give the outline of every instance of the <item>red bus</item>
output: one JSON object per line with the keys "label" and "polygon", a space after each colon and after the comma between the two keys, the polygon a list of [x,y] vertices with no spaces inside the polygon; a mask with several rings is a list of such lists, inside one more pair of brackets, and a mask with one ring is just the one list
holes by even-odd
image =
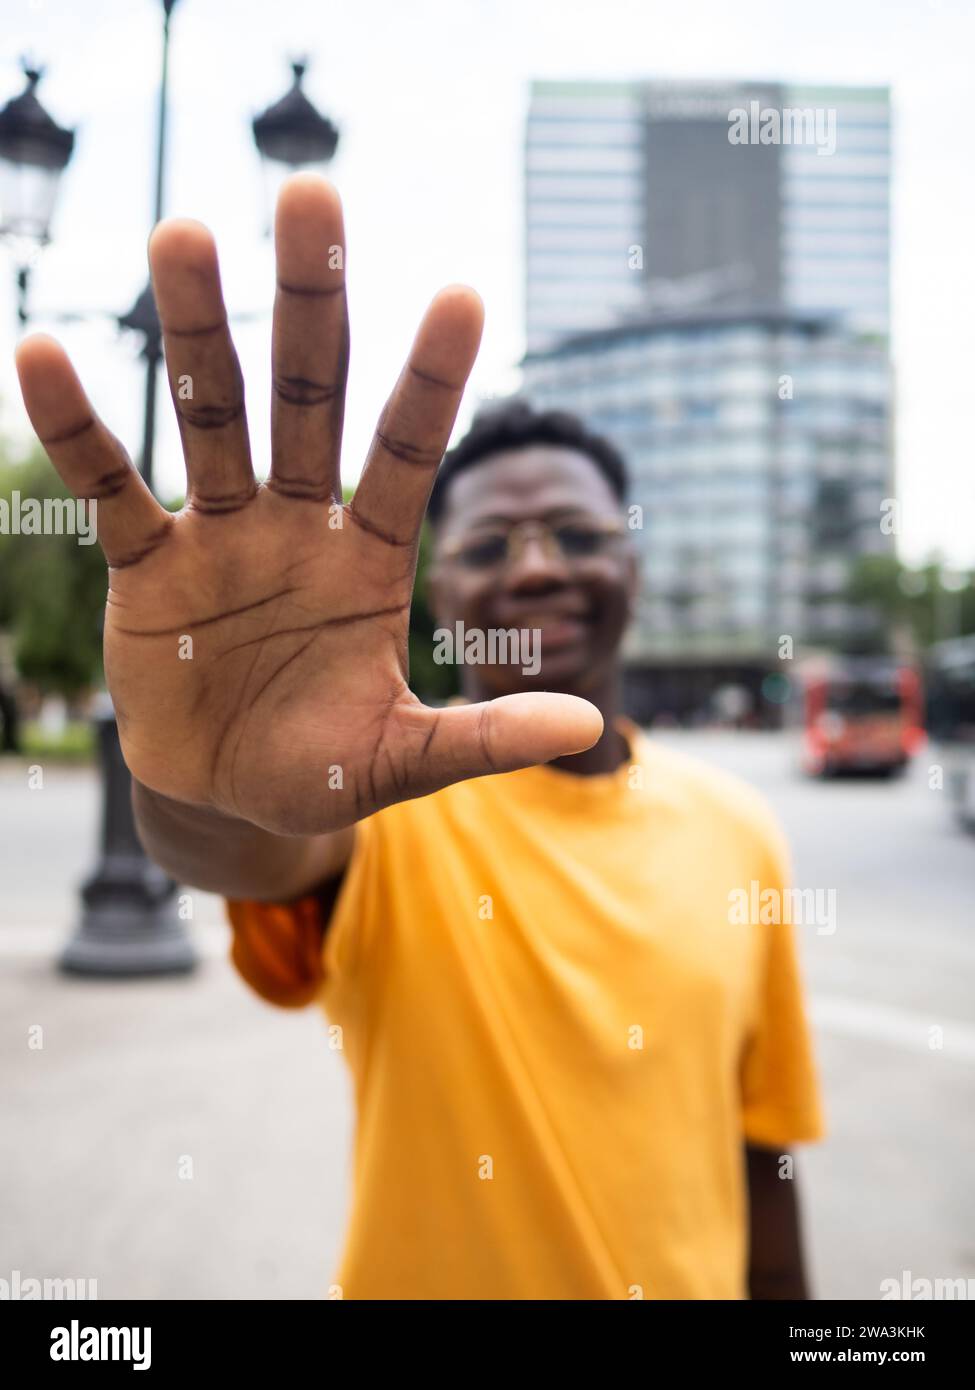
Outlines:
{"label": "red bus", "polygon": [[828,776],[843,772],[863,772],[880,776],[901,773],[924,741],[922,688],[918,672],[910,663],[882,657],[830,657],[810,661],[801,673],[802,766],[810,776]]}

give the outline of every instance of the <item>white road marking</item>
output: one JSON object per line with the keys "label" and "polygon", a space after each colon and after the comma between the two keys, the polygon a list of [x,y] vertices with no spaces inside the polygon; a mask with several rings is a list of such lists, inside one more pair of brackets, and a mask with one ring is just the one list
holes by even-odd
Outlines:
{"label": "white road marking", "polygon": [[[944,1056],[956,1061],[975,1063],[975,1026],[955,1019],[946,1018],[935,1013],[922,1014],[867,1000],[838,996],[813,995],[809,1009],[815,1026],[823,1032],[848,1038],[861,1038],[935,1056]],[[936,1028],[941,1030],[940,1036],[931,1031]],[[932,1046],[940,1038],[941,1046]]]}

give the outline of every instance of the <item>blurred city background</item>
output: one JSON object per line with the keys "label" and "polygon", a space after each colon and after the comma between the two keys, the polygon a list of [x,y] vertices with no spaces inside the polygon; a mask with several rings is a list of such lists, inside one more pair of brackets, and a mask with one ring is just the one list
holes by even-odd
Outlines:
{"label": "blurred city background", "polygon": [[[22,499],[65,495],[28,429],[10,360],[18,332],[50,330],[68,346],[96,406],[170,506],[182,504],[182,461],[173,413],[158,381],[158,326],[146,287],[145,236],[159,213],[194,215],[213,227],[247,390],[256,466],[266,470],[272,253],[267,232],[276,187],[289,168],[326,169],[344,195],[348,236],[352,363],[343,480],[353,488],[373,424],[429,296],[451,279],[474,284],[487,302],[487,335],[457,430],[481,402],[513,393],[578,412],[620,446],[632,471],[631,531],[641,557],[641,596],[626,650],[626,705],[644,726],[754,781],[785,821],[800,882],[837,890],[837,932],[801,934],[831,1136],[800,1159],[816,1295],[876,1299],[883,1278],[975,1278],[975,1207],[967,1161],[975,1131],[975,482],[968,425],[975,197],[968,170],[967,69],[975,16],[964,4],[826,3],[803,15],[769,3],[517,5],[498,0],[322,8],[285,0],[269,12],[257,3],[28,0],[11,8],[0,57],[0,325],[9,343],[0,366],[0,1070],[0,1271],[98,1278],[100,1297],[322,1296],[341,1233],[350,1131],[346,1082],[317,1015],[276,1012],[247,994],[225,963],[229,937],[218,900],[173,886],[141,858],[127,813],[126,776],[101,691],[100,618],[106,584],[100,551],[70,535],[17,535]],[[414,604],[410,667],[418,694],[449,697],[451,668],[434,665],[422,583]],[[194,1155],[194,1181],[177,1180],[178,1159]]]}

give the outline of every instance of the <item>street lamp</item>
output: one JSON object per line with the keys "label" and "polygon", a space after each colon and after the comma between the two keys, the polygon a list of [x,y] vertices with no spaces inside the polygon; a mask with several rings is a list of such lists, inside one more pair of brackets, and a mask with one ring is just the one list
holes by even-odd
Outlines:
{"label": "street lamp", "polygon": [[30,271],[38,253],[51,240],[49,231],[61,175],[72,154],[75,136],[73,131],[58,126],[38,100],[35,90],[44,71],[23,61],[22,66],[27,82],[25,90],[6,104],[0,112],[0,237],[11,245],[17,262],[18,319],[22,327],[27,321],[27,297]]}
{"label": "street lamp", "polygon": [[270,234],[270,225],[280,188],[286,177],[300,168],[307,169],[323,168],[333,157],[338,143],[339,131],[329,118],[320,114],[302,90],[302,81],[307,68],[307,59],[292,61],[293,82],[285,96],[254,118],[252,124],[254,139],[261,159],[268,213],[266,234]]}

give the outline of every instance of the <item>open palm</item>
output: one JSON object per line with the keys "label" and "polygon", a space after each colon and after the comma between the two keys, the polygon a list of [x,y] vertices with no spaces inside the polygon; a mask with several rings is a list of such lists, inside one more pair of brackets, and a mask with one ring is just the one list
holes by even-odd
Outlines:
{"label": "open palm", "polygon": [[252,471],[240,370],[227,325],[213,238],[201,224],[175,219],[159,225],[150,240],[150,264],[187,468],[187,506],[173,517],[150,494],[117,440],[95,415],[62,348],[41,334],[23,342],[17,360],[26,407],[50,459],[76,496],[96,500],[98,536],[111,570],[105,628],[105,665],[127,763],[136,779],[164,796],[217,809],[281,834],[314,834],[339,829],[396,800],[423,795],[462,778],[515,768],[580,750],[599,737],[601,717],[587,702],[565,695],[527,693],[484,704],[438,710],[425,707],[408,689],[407,628],[421,520],[479,343],[482,315],[479,297],[462,286],[440,291],[424,318],[406,364],[380,417],[354,499],[342,506],[339,467],[349,339],[344,279],[344,240],[339,199],[326,181],[301,174],[282,191],[276,218],[277,283],[272,346],[272,469],[265,484]]}

